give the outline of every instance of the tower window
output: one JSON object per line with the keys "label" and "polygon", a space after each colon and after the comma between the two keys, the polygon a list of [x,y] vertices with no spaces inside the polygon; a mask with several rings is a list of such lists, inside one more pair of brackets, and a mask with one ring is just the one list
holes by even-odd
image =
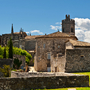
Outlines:
{"label": "tower window", "polygon": [[63,31],[64,33],[64,29],[63,27]]}
{"label": "tower window", "polygon": [[51,57],[49,52],[47,55],[47,59],[49,59],[50,61]]}
{"label": "tower window", "polygon": [[73,32],[73,28],[71,28],[71,32]]}
{"label": "tower window", "polygon": [[43,44],[43,48],[45,48],[45,44]]}

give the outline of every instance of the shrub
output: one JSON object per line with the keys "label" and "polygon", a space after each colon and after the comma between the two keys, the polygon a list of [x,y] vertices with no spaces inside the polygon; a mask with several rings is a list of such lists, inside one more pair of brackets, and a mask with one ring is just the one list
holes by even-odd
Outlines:
{"label": "shrub", "polygon": [[4,56],[0,55],[0,59],[3,59],[3,57]]}
{"label": "shrub", "polygon": [[14,65],[12,66],[16,69],[19,69],[21,64],[23,64],[21,63],[23,62],[18,60],[20,59],[16,58],[14,60]]}
{"label": "shrub", "polygon": [[11,69],[10,65],[3,65],[3,68],[0,67],[0,73],[1,71],[4,75],[4,77],[10,77],[12,67]]}
{"label": "shrub", "polygon": [[25,60],[27,64],[28,66],[30,62],[30,60],[27,56]]}

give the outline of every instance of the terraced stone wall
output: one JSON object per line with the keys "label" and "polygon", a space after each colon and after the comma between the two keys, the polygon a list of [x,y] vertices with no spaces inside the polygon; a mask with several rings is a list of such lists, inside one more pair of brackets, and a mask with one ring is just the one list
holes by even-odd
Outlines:
{"label": "terraced stone wall", "polygon": [[89,76],[54,76],[50,77],[35,77],[21,78],[0,78],[0,90],[24,90],[37,89],[42,88],[40,89],[49,88],[49,89],[56,88],[71,87],[88,87],[89,85]]}

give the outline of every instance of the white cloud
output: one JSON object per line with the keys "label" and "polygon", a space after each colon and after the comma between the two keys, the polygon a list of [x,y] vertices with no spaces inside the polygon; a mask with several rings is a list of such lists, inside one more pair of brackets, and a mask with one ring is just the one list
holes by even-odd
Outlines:
{"label": "white cloud", "polygon": [[28,34],[29,34],[29,32],[25,32]]}
{"label": "white cloud", "polygon": [[33,30],[29,32],[34,33],[42,34],[44,33],[40,32],[40,30]]}
{"label": "white cloud", "polygon": [[76,29],[89,30],[90,28],[90,19],[86,18],[87,19],[81,18],[76,18],[74,19],[75,21],[76,26],[75,24],[76,28]]}
{"label": "white cloud", "polygon": [[81,18],[77,18],[73,19],[75,20],[75,30],[76,36],[77,36],[79,40],[87,42],[90,42],[90,19],[86,18],[87,19]]}
{"label": "white cloud", "polygon": [[54,24],[61,24],[61,22],[57,22]]}
{"label": "white cloud", "polygon": [[52,30],[56,30],[61,29],[61,26],[56,26],[50,25],[50,26]]}

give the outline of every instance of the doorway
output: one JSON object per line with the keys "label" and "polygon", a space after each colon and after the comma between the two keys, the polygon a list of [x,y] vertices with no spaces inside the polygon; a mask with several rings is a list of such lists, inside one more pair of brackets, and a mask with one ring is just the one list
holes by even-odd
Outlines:
{"label": "doorway", "polygon": [[55,67],[55,72],[57,72],[57,67]]}

